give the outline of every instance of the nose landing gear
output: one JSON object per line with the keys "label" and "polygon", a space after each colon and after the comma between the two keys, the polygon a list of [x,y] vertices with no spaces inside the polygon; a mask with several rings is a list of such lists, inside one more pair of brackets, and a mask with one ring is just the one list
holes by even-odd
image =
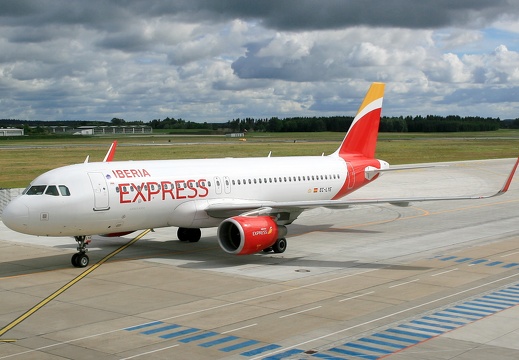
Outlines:
{"label": "nose landing gear", "polygon": [[74,237],[78,245],[77,249],[78,253],[74,254],[71,259],[71,262],[74,267],[82,268],[88,266],[89,262],[89,258],[86,254],[87,250],[86,246],[91,242],[91,236],[76,236]]}

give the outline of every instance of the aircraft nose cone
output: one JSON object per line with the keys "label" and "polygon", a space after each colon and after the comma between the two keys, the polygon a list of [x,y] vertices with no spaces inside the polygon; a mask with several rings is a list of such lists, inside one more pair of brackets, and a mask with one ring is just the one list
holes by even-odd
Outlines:
{"label": "aircraft nose cone", "polygon": [[23,232],[27,231],[28,222],[29,218],[29,211],[26,205],[22,202],[15,200],[14,200],[6,206],[1,215],[1,220],[6,226],[12,230],[19,232]]}

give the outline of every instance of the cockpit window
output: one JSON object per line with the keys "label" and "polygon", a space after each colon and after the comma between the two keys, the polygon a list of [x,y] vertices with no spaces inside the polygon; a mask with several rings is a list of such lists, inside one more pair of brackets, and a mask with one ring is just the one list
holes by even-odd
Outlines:
{"label": "cockpit window", "polygon": [[59,196],[59,193],[57,187],[55,185],[52,185],[48,186],[46,191],[45,194],[48,195],[55,196]]}
{"label": "cockpit window", "polygon": [[23,194],[28,195],[42,195],[44,194],[54,196],[61,196],[71,196],[70,192],[67,186],[63,185],[48,185],[50,186],[44,185],[33,185],[24,190]]}
{"label": "cockpit window", "polygon": [[44,192],[47,186],[45,185],[34,185],[29,188],[26,193],[28,195],[42,195]]}
{"label": "cockpit window", "polygon": [[61,193],[62,196],[70,196],[70,192],[67,186],[63,185],[59,185],[59,189]]}

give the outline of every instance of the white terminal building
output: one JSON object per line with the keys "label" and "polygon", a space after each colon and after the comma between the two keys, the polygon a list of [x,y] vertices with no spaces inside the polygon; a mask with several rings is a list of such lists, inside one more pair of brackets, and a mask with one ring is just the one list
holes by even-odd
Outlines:
{"label": "white terminal building", "polygon": [[24,135],[24,131],[23,129],[13,128],[0,128],[0,136],[22,136]]}

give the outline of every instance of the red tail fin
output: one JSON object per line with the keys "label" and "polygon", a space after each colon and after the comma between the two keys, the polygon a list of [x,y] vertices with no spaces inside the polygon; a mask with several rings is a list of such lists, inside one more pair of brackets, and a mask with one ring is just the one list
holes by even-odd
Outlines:
{"label": "red tail fin", "polygon": [[340,147],[334,154],[343,157],[355,157],[374,158],[379,126],[385,84],[381,83],[373,83],[367,93]]}

